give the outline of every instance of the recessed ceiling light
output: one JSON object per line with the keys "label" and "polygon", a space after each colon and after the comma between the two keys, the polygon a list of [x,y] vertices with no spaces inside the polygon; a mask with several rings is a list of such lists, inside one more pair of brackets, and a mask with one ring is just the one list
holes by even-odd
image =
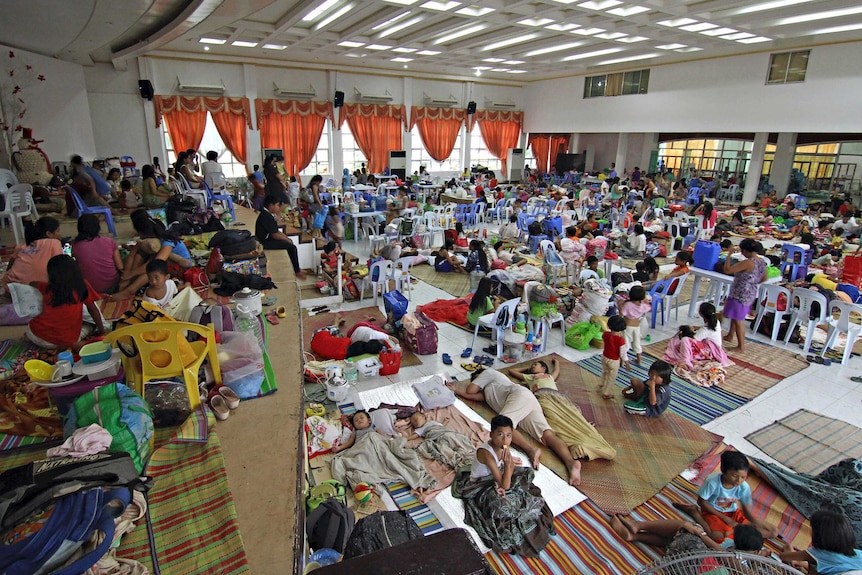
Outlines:
{"label": "recessed ceiling light", "polygon": [[698,22],[694,19],[690,18],[679,18],[675,19],[671,19],[660,21],[657,24],[670,27],[677,27],[695,23]]}
{"label": "recessed ceiling light", "polygon": [[451,9],[461,5],[461,2],[455,1],[439,1],[433,0],[424,3],[421,7],[423,8],[436,10],[441,11],[447,11]]}
{"label": "recessed ceiling light", "polygon": [[474,69],[480,71],[485,70],[489,70],[492,68],[489,66],[475,66]]}
{"label": "recessed ceiling light", "polygon": [[529,72],[527,70],[517,69],[512,69],[507,71],[509,72],[507,73],[514,74],[521,74]]}
{"label": "recessed ceiling light", "polygon": [[391,61],[404,63],[405,62],[410,62],[414,60],[411,58],[400,57],[396,57],[391,59]]}
{"label": "recessed ceiling light", "polygon": [[676,52],[685,53],[699,51],[703,50],[703,48],[697,47],[685,47],[687,48],[683,48],[675,50]]}
{"label": "recessed ceiling light", "polygon": [[434,44],[444,44],[456,39],[482,30],[486,28],[488,24],[480,24],[458,29],[440,37],[434,41]]}
{"label": "recessed ceiling light", "polygon": [[622,38],[628,35],[626,33],[616,32],[609,32],[607,33],[598,34],[594,37],[604,39],[613,40]]}
{"label": "recessed ceiling light", "polygon": [[813,0],[775,0],[741,8],[733,11],[731,14],[736,15],[744,14],[774,9],[809,2]]}
{"label": "recessed ceiling light", "polygon": [[476,69],[475,74],[477,77],[481,76],[481,71],[480,69]]}
{"label": "recessed ceiling light", "polygon": [[554,52],[576,48],[582,46],[587,42],[579,41],[570,43],[544,48],[531,51],[524,55],[528,57],[531,57]]}
{"label": "recessed ceiling light", "polygon": [[701,33],[708,36],[720,36],[729,34],[737,32],[737,30],[730,28],[722,27],[720,28],[702,31]]}
{"label": "recessed ceiling light", "polygon": [[238,40],[231,43],[233,46],[242,47],[252,48],[257,46],[257,42],[245,41]]}
{"label": "recessed ceiling light", "polygon": [[649,11],[651,8],[640,6],[630,6],[628,7],[621,7],[608,10],[608,13],[624,17],[630,16]]}
{"label": "recessed ceiling light", "polygon": [[703,22],[698,23],[684,26],[683,25],[680,29],[691,32],[700,32],[706,30],[717,28],[718,26],[714,24]]}
{"label": "recessed ceiling light", "polygon": [[209,51],[210,49],[210,47],[206,45],[203,47],[204,51]]}
{"label": "recessed ceiling light", "polygon": [[756,36],[756,37],[738,40],[737,42],[745,44],[750,44],[770,41],[773,39],[769,38],[760,36]]}
{"label": "recessed ceiling light", "polygon": [[584,35],[592,35],[607,31],[602,28],[598,28],[592,27],[594,28],[582,28],[574,30],[573,33]]}
{"label": "recessed ceiling light", "polygon": [[393,49],[393,52],[404,53],[412,53],[417,51],[419,49],[413,48],[402,47],[398,47]]}
{"label": "recessed ceiling light", "polygon": [[377,50],[387,50],[392,48],[392,46],[391,45],[371,44],[365,47],[368,49]]}
{"label": "recessed ceiling light", "polygon": [[618,0],[592,0],[585,2],[581,3],[577,6],[584,8],[595,10],[605,10],[622,4],[622,1]]}
{"label": "recessed ceiling light", "polygon": [[355,58],[360,58],[364,57],[368,54],[366,53],[348,53],[344,56]]}
{"label": "recessed ceiling light", "polygon": [[496,72],[507,72],[511,69],[507,68],[493,68],[489,71]]}
{"label": "recessed ceiling light", "polygon": [[405,11],[388,20],[381,23],[373,27],[372,30],[376,30],[384,28],[400,20],[410,14],[410,11]]}
{"label": "recessed ceiling light", "polygon": [[627,62],[647,59],[654,58],[661,55],[653,52],[652,54],[646,54],[615,59],[603,61],[598,63],[597,65],[609,65]]}
{"label": "recessed ceiling light", "polygon": [[673,44],[668,44],[656,46],[656,48],[664,50],[676,50],[678,49],[687,47],[687,45],[686,44],[676,43],[671,43]]}
{"label": "recessed ceiling light", "polygon": [[351,41],[343,41],[338,43],[338,46],[346,47],[350,48],[354,48],[363,46],[364,44],[363,42]]}
{"label": "recessed ceiling light", "polygon": [[504,64],[512,65],[516,65],[525,63],[525,61],[519,60],[508,60],[504,61]]}
{"label": "recessed ceiling light", "polygon": [[310,22],[316,19],[320,16],[325,12],[336,5],[340,0],[326,0],[316,8],[307,13],[302,19],[302,21]]}
{"label": "recessed ceiling light", "polygon": [[784,25],[800,23],[845,16],[853,15],[862,13],[862,6],[857,6],[852,8],[831,10],[814,13],[795,16],[781,19],[776,22],[775,25]]}
{"label": "recessed ceiling light", "polygon": [[504,61],[504,58],[490,57],[492,58],[483,58],[482,61],[484,62],[495,63],[499,63]]}
{"label": "recessed ceiling light", "polygon": [[408,6],[413,4],[417,2],[419,0],[384,0],[384,1],[389,3]]}
{"label": "recessed ceiling light", "polygon": [[644,41],[650,39],[648,37],[640,36],[631,36],[629,37],[619,38],[618,41],[626,43],[634,43]]}
{"label": "recessed ceiling light", "polygon": [[619,52],[624,50],[624,48],[610,48],[606,49],[583,53],[570,56],[564,58],[560,61],[571,61],[595,57]]}
{"label": "recessed ceiling light", "polygon": [[353,8],[352,4],[347,4],[321,21],[315,26],[314,30],[319,30],[324,28],[333,22],[345,15]]}
{"label": "recessed ceiling light", "polygon": [[205,37],[201,37],[199,41],[200,42],[205,44],[209,44],[222,45],[226,43],[226,39],[221,39]]}
{"label": "recessed ceiling light", "polygon": [[581,25],[570,23],[564,23],[560,24],[553,24],[546,27],[547,29],[564,32],[569,31],[573,29],[577,28]]}
{"label": "recessed ceiling light", "polygon": [[421,22],[424,18],[423,16],[418,16],[390,27],[382,32],[377,36],[380,38],[384,38],[389,36],[409,27]]}
{"label": "recessed ceiling light", "polygon": [[416,53],[419,55],[426,56],[433,56],[438,55],[442,52],[439,51],[429,50],[422,50]]}
{"label": "recessed ceiling light", "polygon": [[455,11],[458,14],[466,15],[468,16],[479,17],[495,11],[495,8],[485,7],[475,5],[471,5],[460,9]]}
{"label": "recessed ceiling light", "polygon": [[812,35],[838,33],[858,30],[862,29],[862,24],[850,24],[852,25],[847,25],[828,28],[813,31],[808,34]]}
{"label": "recessed ceiling light", "polygon": [[565,4],[567,5],[577,1],[579,0],[553,0],[556,2],[561,4]]}
{"label": "recessed ceiling light", "polygon": [[489,51],[512,45],[530,41],[540,36],[536,33],[531,33],[499,41],[488,45],[481,48],[481,51]]}
{"label": "recessed ceiling light", "polygon": [[518,21],[519,24],[530,26],[543,26],[551,23],[555,20],[548,18],[539,18],[537,19],[529,18]]}
{"label": "recessed ceiling light", "polygon": [[727,40],[737,40],[754,37],[755,34],[744,32],[740,32],[738,33],[726,35],[722,35],[720,38]]}
{"label": "recessed ceiling light", "polygon": [[266,49],[275,50],[283,50],[287,48],[289,46],[277,44],[271,44],[267,43],[262,46],[262,48]]}
{"label": "recessed ceiling light", "polygon": [[408,67],[408,64],[404,64],[403,67],[405,69],[409,68]]}

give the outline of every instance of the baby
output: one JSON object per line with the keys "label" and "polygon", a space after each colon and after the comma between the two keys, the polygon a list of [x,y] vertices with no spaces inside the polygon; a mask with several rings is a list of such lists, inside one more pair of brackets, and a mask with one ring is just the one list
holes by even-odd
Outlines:
{"label": "baby", "polygon": [[428,420],[424,413],[417,411],[411,415],[409,420],[414,429],[413,433],[407,438],[411,440],[420,438],[425,439],[416,448],[419,455],[439,462],[446,466],[456,470],[471,463],[475,448],[468,436],[446,427],[440,422]]}
{"label": "baby", "polygon": [[345,440],[332,446],[331,453],[338,453],[354,445],[357,440],[374,431],[370,415],[365,410],[359,410],[353,415],[351,419],[354,430]]}

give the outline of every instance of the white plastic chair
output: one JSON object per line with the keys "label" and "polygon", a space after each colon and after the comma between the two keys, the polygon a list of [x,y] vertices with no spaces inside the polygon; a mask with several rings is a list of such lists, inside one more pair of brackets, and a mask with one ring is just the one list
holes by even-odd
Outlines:
{"label": "white plastic chair", "polygon": [[188,197],[197,202],[200,208],[205,210],[209,204],[209,196],[206,189],[196,189],[192,188],[186,178],[181,174],[176,174],[176,181],[182,197]]}
{"label": "white plastic chair", "polygon": [[[855,343],[862,331],[862,318],[862,305],[839,301],[831,301],[828,307],[829,311],[826,318],[828,324],[827,339],[820,356],[823,357],[828,349],[834,347],[839,333],[846,334],[846,343],[841,362],[842,366],[848,362]],[[833,317],[834,311],[838,311],[840,315],[837,319]],[[856,319],[851,321],[851,314],[856,315]]]}
{"label": "white plastic chair", "polygon": [[[802,353],[803,355],[808,353],[816,326],[826,322],[828,311],[828,302],[826,296],[814,290],[799,287],[792,290],[791,297],[788,304],[791,314],[784,343],[787,344],[797,324],[807,321],[807,331]],[[818,303],[819,314],[812,319],[811,315],[814,302]]]}
{"label": "white plastic chair", "polygon": [[361,222],[361,229],[368,239],[372,251],[377,247],[381,247],[386,244],[386,236],[377,233],[374,226],[368,222]]}
{"label": "white plastic chair", "polygon": [[20,221],[13,211],[13,202],[12,197],[14,193],[13,190],[16,186],[6,189],[0,186],[0,194],[3,198],[4,206],[0,213],[0,227],[5,228],[5,223],[7,220],[12,228],[16,245],[23,243],[23,232],[20,226]]}
{"label": "white plastic chair", "polygon": [[0,190],[5,190],[15,185],[19,184],[17,177],[11,170],[5,169],[0,169]]}
{"label": "white plastic chair", "polygon": [[[503,336],[506,330],[514,324],[517,317],[517,307],[523,298],[514,298],[499,305],[496,311],[482,316],[476,322],[473,339],[470,347],[475,349],[479,328],[483,327],[491,330],[497,345],[497,351],[496,356],[498,359],[502,357],[503,349]],[[502,321],[503,325],[499,325]]]}
{"label": "white plastic chair", "polygon": [[[771,340],[775,341],[778,337],[780,327],[784,317],[792,315],[791,294],[790,290],[781,286],[770,284],[761,285],[757,295],[756,319],[753,328],[754,332],[757,333],[762,320],[766,313],[774,313],[772,334],[771,335]],[[786,307],[784,311],[778,310],[778,301],[782,293],[785,297]]]}
{"label": "white plastic chair", "polygon": [[389,291],[389,283],[392,273],[393,262],[390,260],[380,260],[372,265],[362,283],[360,291],[360,301],[364,300],[366,288],[371,287],[373,291],[374,299],[374,304],[377,306],[378,296],[381,292],[385,293]]}
{"label": "white plastic chair", "polygon": [[415,260],[414,256],[401,257],[393,263],[391,279],[395,281],[395,289],[402,293],[406,293],[409,301],[411,298],[412,287],[411,283],[412,277],[410,272],[410,268],[413,264]]}
{"label": "white plastic chair", "polygon": [[550,240],[542,240],[539,245],[541,251],[543,255],[543,266],[546,276],[546,282],[552,285],[556,285],[558,281],[560,272],[567,275],[567,266],[557,251],[555,244]]}
{"label": "white plastic chair", "polygon": [[425,227],[425,232],[424,237],[428,239],[425,247],[431,247],[438,244],[434,244],[434,238],[438,232],[441,236],[441,244],[443,243],[444,233],[444,229],[440,224],[440,214],[433,212],[427,212],[423,215]]}
{"label": "white plastic chair", "polygon": [[[666,309],[667,319],[670,320],[670,312],[673,308],[675,315],[675,319],[678,320],[678,316],[680,303],[680,295],[686,280],[690,274],[688,274],[668,279],[671,283],[667,291],[664,295],[664,306]],[[674,280],[679,280],[674,289],[672,288]],[[672,289],[673,289],[673,293],[667,293]]]}
{"label": "white plastic chair", "polygon": [[[542,317],[537,317],[528,312],[529,318],[539,325],[538,335],[541,337],[541,346],[539,351],[545,351],[552,327],[557,323],[560,328],[563,346],[565,346],[565,333],[566,329],[564,316],[559,311]],[[528,307],[530,303],[530,296],[532,289],[542,284],[537,281],[527,281],[524,286],[523,300]]]}

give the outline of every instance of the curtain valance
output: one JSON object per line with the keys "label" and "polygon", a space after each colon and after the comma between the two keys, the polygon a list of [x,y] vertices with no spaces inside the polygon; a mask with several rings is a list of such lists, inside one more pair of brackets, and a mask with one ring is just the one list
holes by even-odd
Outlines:
{"label": "curtain valance", "polygon": [[477,121],[486,120],[496,122],[517,123],[519,130],[523,130],[523,111],[491,110],[479,110],[470,116],[468,128],[472,131]]}
{"label": "curtain valance", "polygon": [[157,95],[153,98],[156,120],[156,127],[160,127],[163,115],[175,112],[195,113],[201,111],[209,112],[214,115],[226,112],[232,114],[243,116],[248,127],[252,128],[249,99],[245,98],[186,96],[161,96]]}
{"label": "curtain valance", "polygon": [[452,108],[418,107],[411,107],[410,121],[407,129],[411,131],[419,120],[430,120],[434,121],[439,120],[456,120],[461,123],[467,122],[467,114],[464,109]]}
{"label": "curtain valance", "polygon": [[263,99],[256,99],[255,102],[258,130],[262,127],[264,118],[270,114],[286,115],[295,114],[299,116],[321,116],[334,121],[333,106],[331,102],[320,102],[289,100]]}
{"label": "curtain valance", "polygon": [[392,118],[404,123],[406,127],[408,119],[405,107],[401,106],[353,103],[355,104],[346,104],[340,108],[338,123],[339,130],[347,118],[358,117],[368,118],[372,117],[379,118]]}

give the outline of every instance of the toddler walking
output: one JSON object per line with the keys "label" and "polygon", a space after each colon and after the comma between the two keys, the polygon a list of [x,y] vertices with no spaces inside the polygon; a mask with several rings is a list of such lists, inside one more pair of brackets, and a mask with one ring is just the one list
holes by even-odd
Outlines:
{"label": "toddler walking", "polygon": [[609,331],[602,334],[603,345],[602,360],[602,398],[607,399],[612,399],[614,386],[621,363],[624,363],[626,370],[630,369],[627,354],[626,338],[622,335],[626,329],[626,321],[621,315],[614,315],[608,319]]}

